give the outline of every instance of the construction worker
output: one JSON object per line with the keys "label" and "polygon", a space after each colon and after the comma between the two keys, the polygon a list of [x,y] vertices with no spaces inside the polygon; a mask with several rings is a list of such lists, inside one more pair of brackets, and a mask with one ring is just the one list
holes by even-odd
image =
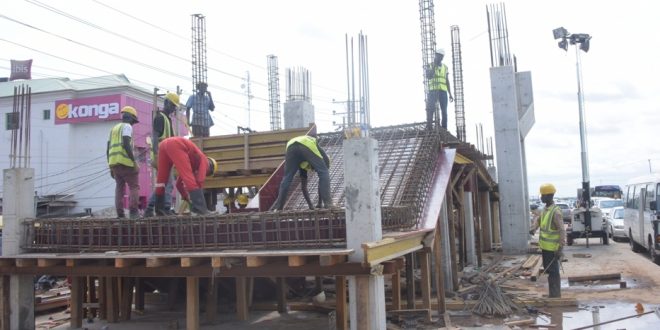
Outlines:
{"label": "construction worker", "polygon": [[541,249],[542,253],[544,272],[548,274],[549,298],[561,298],[561,288],[559,268],[563,257],[563,248],[565,240],[565,232],[561,210],[558,206],[554,204],[554,196],[556,192],[554,185],[547,183],[540,186],[541,201],[545,204],[545,208],[535,220],[529,233],[533,235],[537,228],[540,228],[539,245]]}
{"label": "construction worker", "polygon": [[129,217],[132,219],[139,218],[138,206],[139,190],[138,174],[139,168],[133,153],[132,125],[139,123],[136,109],[130,106],[126,106],[121,109],[122,122],[115,125],[112,129],[110,133],[106,151],[107,159],[111,175],[116,182],[115,195],[115,205],[118,218],[125,218],[125,214],[123,204],[123,198],[126,184],[129,188]]}
{"label": "construction worker", "polygon": [[236,199],[238,203],[240,209],[245,209],[247,206],[249,202],[249,197],[247,194],[243,193],[242,189],[242,187],[240,192],[236,197]]}
{"label": "construction worker", "polygon": [[319,178],[319,202],[316,207],[322,207],[329,208],[334,207],[330,194],[330,189],[329,168],[330,162],[328,157],[324,150],[318,145],[315,133],[310,135],[306,135],[295,137],[287,142],[285,161],[285,173],[280,185],[278,193],[278,198],[270,209],[277,210],[282,210],[285,203],[289,187],[296,172],[300,172],[301,183],[303,195],[310,209],[315,209],[308,194],[307,185],[308,171],[312,170],[316,171]]}
{"label": "construction worker", "polygon": [[442,117],[441,121],[443,129],[447,129],[447,101],[453,102],[453,97],[451,91],[448,73],[448,69],[446,65],[442,63],[445,53],[444,49],[440,49],[436,51],[434,61],[429,69],[427,68],[426,76],[429,81],[426,109],[427,119],[427,129],[431,129],[433,126],[433,122],[438,123],[438,118],[433,118],[436,113],[436,103],[439,102]]}
{"label": "construction worker", "polygon": [[[162,111],[161,110],[157,111],[155,116],[154,116],[152,128],[152,141],[151,155],[152,167],[157,170],[158,158],[158,151],[159,143],[165,139],[174,136],[173,126],[171,121],[170,114],[175,113],[179,104],[179,96],[175,93],[170,93],[166,94]],[[171,205],[172,200],[171,197],[173,186],[173,179],[171,175],[166,185],[165,191],[164,210],[168,211],[169,214],[172,214]],[[147,207],[144,214],[145,217],[150,217],[154,215],[155,193],[154,191],[149,199]]]}
{"label": "construction worker", "polygon": [[201,215],[209,214],[209,211],[204,197],[203,188],[203,184],[206,176],[210,176],[216,173],[219,169],[216,161],[212,158],[208,157],[192,142],[186,138],[177,136],[165,139],[159,144],[158,163],[158,173],[155,194],[156,192],[155,211],[157,215],[167,215],[168,213],[164,206],[165,192],[165,187],[173,166],[177,169],[178,175],[176,186],[183,199],[189,203],[191,211]]}
{"label": "construction worker", "polygon": [[[192,132],[194,137],[206,137],[210,136],[210,127],[214,125],[214,123],[209,113],[215,109],[215,106],[210,93],[207,89],[208,85],[204,82],[199,82],[197,85],[197,92],[189,97],[186,103],[186,116],[189,125],[192,125]],[[193,117],[191,122],[190,115],[190,110],[193,109]]]}

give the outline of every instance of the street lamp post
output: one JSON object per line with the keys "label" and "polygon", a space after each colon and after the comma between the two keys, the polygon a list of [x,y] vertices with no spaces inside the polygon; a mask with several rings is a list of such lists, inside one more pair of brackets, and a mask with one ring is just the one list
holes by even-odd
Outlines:
{"label": "street lamp post", "polygon": [[561,27],[553,30],[555,40],[560,39],[558,46],[566,51],[568,50],[568,45],[575,45],[576,53],[576,63],[578,94],[579,116],[579,124],[581,145],[582,183],[582,199],[586,209],[585,216],[585,229],[587,233],[587,246],[588,244],[588,238],[591,230],[590,195],[590,184],[587,147],[586,124],[585,119],[584,100],[582,78],[581,61],[580,50],[587,52],[589,51],[591,35],[587,34],[570,34],[565,28]]}

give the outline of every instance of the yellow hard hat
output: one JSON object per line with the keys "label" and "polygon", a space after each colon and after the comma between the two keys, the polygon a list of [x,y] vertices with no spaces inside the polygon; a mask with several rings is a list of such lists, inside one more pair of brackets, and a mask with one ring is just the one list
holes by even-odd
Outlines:
{"label": "yellow hard hat", "polygon": [[237,196],[237,200],[239,204],[243,205],[247,205],[249,200],[248,196],[245,194],[240,194]]}
{"label": "yellow hard hat", "polygon": [[215,159],[211,158],[212,157],[207,157],[207,159],[209,163],[209,167],[207,171],[207,176],[213,176],[219,172],[219,167]]}
{"label": "yellow hard hat", "polygon": [[176,106],[180,105],[179,104],[180,99],[178,94],[169,92],[171,93],[169,93],[166,94],[165,98],[171,102]]}
{"label": "yellow hard hat", "polygon": [[125,106],[121,109],[120,113],[125,113],[130,114],[133,118],[133,119],[136,123],[140,122],[138,120],[137,112],[135,108],[131,106]]}
{"label": "yellow hard hat", "polygon": [[556,189],[554,185],[549,183],[545,183],[540,186],[540,194],[543,195],[554,194],[556,193]]}

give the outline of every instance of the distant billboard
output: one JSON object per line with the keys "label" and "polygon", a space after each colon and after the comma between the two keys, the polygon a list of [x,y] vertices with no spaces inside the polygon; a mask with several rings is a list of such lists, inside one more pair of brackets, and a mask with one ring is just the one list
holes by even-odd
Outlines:
{"label": "distant billboard", "polygon": [[61,100],[55,102],[55,124],[83,123],[105,121],[121,120],[120,109],[122,96],[120,94],[77,99]]}
{"label": "distant billboard", "polygon": [[27,79],[27,80],[31,79],[31,71],[32,59],[28,60],[21,60],[23,61],[15,60],[10,60],[11,64],[11,72],[9,80],[11,81],[19,79]]}

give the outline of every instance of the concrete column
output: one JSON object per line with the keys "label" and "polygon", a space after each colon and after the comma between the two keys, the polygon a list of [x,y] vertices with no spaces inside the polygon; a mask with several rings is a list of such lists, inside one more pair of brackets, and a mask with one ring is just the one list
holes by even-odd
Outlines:
{"label": "concrete column", "polygon": [[477,264],[476,246],[475,235],[475,227],[473,207],[473,192],[469,191],[465,191],[464,194],[465,227],[466,246],[466,250],[467,264],[476,266]]}
{"label": "concrete column", "polygon": [[[14,169],[5,169],[3,173],[4,178],[3,185],[3,227],[2,250],[3,257],[24,253],[21,247],[25,242],[25,229],[22,224],[23,219],[35,217],[34,190],[34,168],[16,168]],[[34,308],[34,290],[33,275],[10,275],[10,300],[11,304],[9,320],[11,329],[35,329]]]}
{"label": "concrete column", "polygon": [[[364,255],[361,245],[365,242],[376,241],[382,239],[381,209],[379,192],[378,161],[378,144],[376,140],[371,138],[357,138],[344,141],[344,162],[345,194],[347,247],[356,251],[348,257],[350,262],[364,262]],[[384,288],[384,279],[382,275],[373,275],[369,276],[349,276],[349,301],[350,329],[386,329],[386,322]]]}
{"label": "concrete column", "polygon": [[440,213],[441,238],[442,260],[444,279],[444,284],[445,292],[453,292],[453,284],[451,264],[451,251],[449,231],[449,217],[447,203],[447,198],[445,197],[443,201]]}
{"label": "concrete column", "polygon": [[518,95],[517,91],[516,76],[512,65],[490,68],[491,82],[491,88],[495,135],[497,166],[500,197],[500,215],[502,235],[502,244],[503,252],[509,254],[523,253],[527,250],[528,232],[528,207],[525,203],[525,192],[523,155],[521,139],[522,134],[519,124]]}
{"label": "concrete column", "polygon": [[315,123],[315,114],[314,107],[309,101],[303,100],[286,101],[283,106],[284,124],[284,128],[287,129],[300,128],[309,127],[311,123]]}

